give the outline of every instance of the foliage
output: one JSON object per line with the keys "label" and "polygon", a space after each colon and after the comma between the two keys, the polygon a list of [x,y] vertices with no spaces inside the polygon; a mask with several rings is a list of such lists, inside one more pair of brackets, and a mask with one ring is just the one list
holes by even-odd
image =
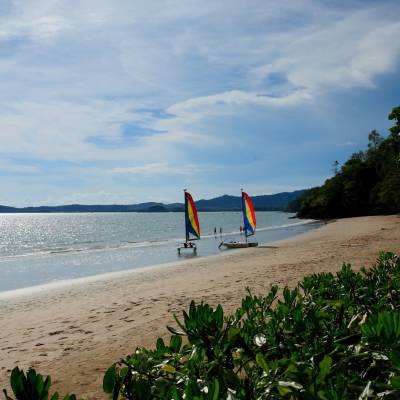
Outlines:
{"label": "foliage", "polygon": [[[34,369],[30,368],[26,374],[16,366],[11,373],[10,383],[16,400],[58,400],[59,396],[57,392],[50,396],[49,393],[49,389],[51,385],[51,379],[49,375],[44,379],[42,375],[36,373]],[[76,400],[75,395],[66,395],[63,400]],[[14,400],[8,396],[6,389],[3,390],[6,400]]]}
{"label": "foliage", "polygon": [[[400,399],[400,258],[392,253],[382,253],[373,269],[354,272],[349,264],[344,264],[338,274],[324,273],[307,276],[293,289],[285,288],[281,291],[274,285],[265,296],[257,296],[248,291],[239,308],[227,316],[220,305],[215,308],[203,303],[191,303],[188,312],[184,311],[181,319],[175,317],[177,327],[167,327],[172,334],[167,344],[159,338],[154,349],[138,348],[130,355],[111,366],[104,375],[103,389],[113,399],[171,399],[176,400],[259,399],[345,400],[350,399]],[[10,379],[17,399],[47,399],[50,382],[49,377],[41,384],[26,384],[37,380],[34,372],[28,372],[27,379],[17,368]]]}
{"label": "foliage", "polygon": [[368,137],[368,149],[353,154],[347,162],[340,169],[336,169],[334,176],[326,181],[323,186],[309,190],[295,203],[290,206],[291,211],[297,211],[299,217],[316,218],[327,218],[346,217],[363,215],[396,213],[400,211],[400,107],[395,107],[389,115],[389,119],[394,121],[395,125],[390,130],[388,138],[382,138],[376,130],[371,131]]}
{"label": "foliage", "polygon": [[139,348],[131,355],[110,367],[104,378],[104,390],[114,399],[316,399],[326,400],[380,398],[399,399],[400,393],[400,257],[387,252],[381,255],[374,269],[355,272],[346,263],[336,275],[326,273],[305,277],[293,291],[285,287],[280,297],[277,286],[273,286],[267,296],[255,296],[249,292],[235,313],[225,316],[220,305],[215,310],[206,304],[191,303],[188,313],[183,312],[183,320],[176,319],[178,328],[168,328],[173,333],[167,346],[160,338],[154,350]]}

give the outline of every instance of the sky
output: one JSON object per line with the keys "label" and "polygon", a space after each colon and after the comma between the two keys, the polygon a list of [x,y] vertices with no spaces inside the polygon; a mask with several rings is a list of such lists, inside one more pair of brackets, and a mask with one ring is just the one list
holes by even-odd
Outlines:
{"label": "sky", "polygon": [[392,108],[400,105],[400,1],[232,0],[228,1],[36,0],[0,0],[0,204],[16,206],[70,204],[129,204],[150,201],[174,202],[183,200],[182,189],[187,188],[196,199],[213,197],[225,194],[239,195],[242,187],[251,195],[269,194],[321,185],[332,174],[334,161],[344,162],[353,153],[366,147],[368,133],[375,128],[385,137],[391,124],[387,117]]}

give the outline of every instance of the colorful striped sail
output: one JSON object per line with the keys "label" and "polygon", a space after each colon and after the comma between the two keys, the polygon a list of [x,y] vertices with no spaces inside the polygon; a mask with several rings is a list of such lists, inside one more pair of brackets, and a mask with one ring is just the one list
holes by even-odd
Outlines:
{"label": "colorful striped sail", "polygon": [[186,235],[186,241],[193,240],[190,238],[190,234],[194,236],[195,239],[200,239],[200,227],[198,219],[197,212],[194,200],[189,192],[185,191],[185,213]]}
{"label": "colorful striped sail", "polygon": [[244,225],[246,237],[250,236],[255,234],[256,226],[256,218],[253,205],[252,204],[251,200],[247,193],[246,194],[243,190],[242,193],[242,206],[244,222]]}

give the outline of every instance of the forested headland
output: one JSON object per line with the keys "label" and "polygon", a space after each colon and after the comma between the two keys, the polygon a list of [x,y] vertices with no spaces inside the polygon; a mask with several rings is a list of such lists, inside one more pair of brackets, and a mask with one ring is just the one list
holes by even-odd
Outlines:
{"label": "forested headland", "polygon": [[395,107],[389,115],[389,120],[393,120],[394,126],[389,129],[390,133],[385,139],[375,129],[368,134],[368,148],[364,151],[355,152],[341,167],[335,162],[335,175],[331,178],[327,179],[321,187],[317,187],[307,190],[304,195],[290,204],[289,210],[297,212],[298,217],[322,219],[382,214],[391,214],[400,212],[400,107]]}

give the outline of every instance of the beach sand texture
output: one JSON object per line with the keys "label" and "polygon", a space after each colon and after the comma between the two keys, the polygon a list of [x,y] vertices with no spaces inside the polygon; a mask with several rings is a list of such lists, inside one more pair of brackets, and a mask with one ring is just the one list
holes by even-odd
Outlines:
{"label": "beach sand texture", "polygon": [[73,285],[67,285],[17,297],[0,299],[0,388],[7,387],[10,371],[16,365],[25,368],[32,366],[42,374],[51,374],[54,388],[61,393],[72,392],[85,399],[101,399],[106,398],[102,391],[102,380],[105,370],[114,362],[134,351],[136,346],[154,346],[157,337],[168,337],[167,324],[174,325],[173,313],[180,315],[182,309],[186,309],[192,299],[199,301],[203,300],[213,305],[222,304],[226,311],[232,311],[239,305],[247,286],[256,294],[265,293],[272,284],[294,286],[300,278],[307,274],[322,272],[336,272],[343,262],[350,262],[355,269],[373,264],[380,251],[392,251],[400,254],[400,216],[373,216],[337,220],[308,233],[269,246],[224,253],[224,255],[200,258],[186,261],[173,266],[150,268]]}

